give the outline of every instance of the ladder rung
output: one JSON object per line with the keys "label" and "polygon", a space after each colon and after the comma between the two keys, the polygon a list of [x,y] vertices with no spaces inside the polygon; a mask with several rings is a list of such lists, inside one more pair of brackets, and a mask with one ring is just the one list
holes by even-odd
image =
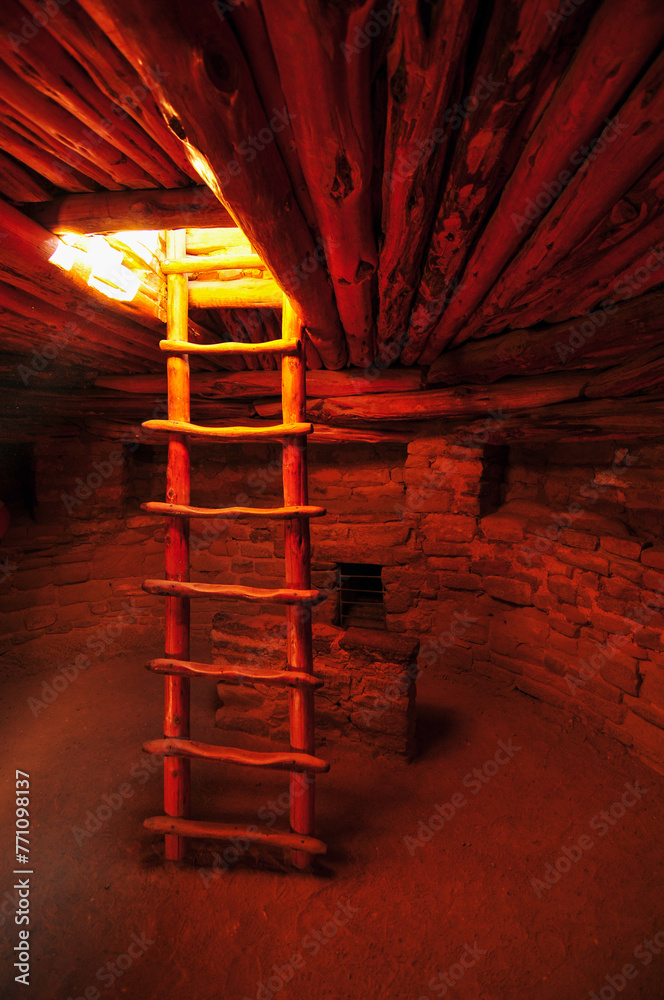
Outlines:
{"label": "ladder rung", "polygon": [[282,670],[278,671],[247,667],[233,667],[167,658],[157,658],[146,663],[146,668],[157,673],[179,676],[202,676],[216,679],[220,683],[236,684],[258,682],[270,686],[281,686],[293,688],[320,688],[325,682],[315,675],[299,671]]}
{"label": "ladder rung", "polygon": [[309,854],[325,854],[328,847],[321,841],[312,837],[295,833],[275,830],[261,831],[253,827],[209,821],[202,821],[166,816],[158,816],[145,819],[144,826],[148,829],[156,832],[192,838],[231,840],[243,838],[250,842],[263,843],[287,849],[304,851]]}
{"label": "ladder rung", "polygon": [[230,251],[206,255],[164,260],[161,264],[161,269],[164,274],[202,273],[226,269],[267,267],[257,254],[249,252],[242,254],[239,250],[234,253]]}
{"label": "ladder rung", "polygon": [[210,344],[201,344],[177,340],[160,340],[159,345],[161,350],[168,353],[217,355],[228,354],[259,354],[264,353],[284,355],[298,355],[300,351],[299,342],[280,339],[256,343],[223,342]]}
{"label": "ladder rung", "polygon": [[189,305],[195,308],[265,308],[282,309],[284,293],[273,279],[239,279],[227,281],[189,281],[188,286],[188,294]]}
{"label": "ladder rung", "polygon": [[312,606],[323,602],[328,596],[327,592],[318,589],[300,590],[286,588],[274,590],[233,585],[197,583],[186,581],[149,579],[143,582],[142,587],[146,592],[169,597],[205,597],[209,596],[226,597],[260,603],[272,603],[289,605]]}
{"label": "ladder rung", "polygon": [[322,507],[309,505],[268,508],[235,507],[221,508],[205,508],[159,502],[148,502],[141,504],[141,509],[151,513],[167,516],[177,516],[197,518],[213,518],[222,517],[226,519],[257,518],[272,520],[285,520],[297,517],[317,517],[325,515],[326,509]]}
{"label": "ladder rung", "polygon": [[266,439],[271,439],[304,434],[310,434],[314,431],[311,423],[278,424],[266,427],[211,427],[193,424],[189,422],[177,420],[165,420],[155,419],[143,422],[142,426],[147,429],[173,432],[201,437],[208,437],[231,440],[252,437]]}
{"label": "ladder rung", "polygon": [[327,773],[330,767],[329,763],[312,755],[295,751],[285,752],[259,752],[207,744],[186,739],[164,738],[146,742],[143,746],[144,752],[149,753],[234,764],[238,765],[299,772]]}

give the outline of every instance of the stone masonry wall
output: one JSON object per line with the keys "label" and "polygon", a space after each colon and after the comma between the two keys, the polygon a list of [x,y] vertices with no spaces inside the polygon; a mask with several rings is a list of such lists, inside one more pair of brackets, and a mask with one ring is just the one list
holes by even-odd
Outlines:
{"label": "stone masonry wall", "polygon": [[[25,669],[26,664],[50,667],[44,693],[47,698],[64,687],[77,672],[103,661],[106,657],[135,646],[140,637],[158,636],[161,609],[139,587],[144,575],[160,575],[163,570],[163,527],[140,510],[138,498],[143,499],[154,471],[142,450],[76,436],[45,438],[34,446],[34,476],[37,502],[32,515],[15,502],[8,504],[11,515],[9,527],[0,543],[0,670]],[[24,644],[31,642],[29,658]]]}
{"label": "stone masonry wall", "polygon": [[[407,446],[361,446],[311,451],[311,501],[327,505],[328,516],[311,522],[315,585],[331,586],[333,566],[339,562],[380,563],[383,567],[387,630],[420,639],[419,671],[438,663],[487,674],[574,715],[623,743],[656,769],[664,769],[664,652],[662,506],[664,498],[664,446],[656,443],[628,449],[618,441],[509,449],[483,446],[474,440],[462,446],[433,431]],[[232,566],[246,583],[277,582],[283,543],[251,531]],[[219,656],[230,628],[254,636],[262,629],[261,615],[281,613],[275,608],[244,608],[241,621],[224,609],[212,637]],[[376,717],[385,725],[385,703],[391,704],[395,721],[404,716],[403,686],[374,674],[363,695],[384,713]],[[314,611],[315,630],[326,629],[335,641],[334,600]],[[224,708],[217,714],[220,726],[243,725],[227,695],[222,693]],[[268,715],[268,725],[277,731],[282,719]],[[336,698],[335,712],[344,713],[343,702]],[[347,728],[358,734],[350,714]],[[253,627],[245,612],[255,613]]]}
{"label": "stone masonry wall", "polygon": [[[413,684],[409,650],[396,639],[420,640],[419,671],[428,670],[436,662],[501,678],[526,693],[576,715],[625,744],[652,766],[664,770],[664,444],[647,444],[628,450],[620,441],[506,449],[484,447],[477,438],[462,448],[434,428],[408,445],[329,445],[310,448],[310,501],[326,505],[329,515],[311,521],[314,586],[333,586],[337,562],[380,563],[392,650],[368,630],[342,630],[333,599],[314,610],[317,664],[329,681],[317,698],[321,721],[332,735],[354,736],[385,749],[405,749],[412,738]],[[139,504],[146,499],[164,499],[164,447],[119,445],[78,436],[47,439],[35,447],[37,506],[34,520],[17,510],[0,546],[0,666],[20,670],[27,640],[55,672],[80,656],[93,663],[140,642],[158,656],[163,647],[163,600],[141,591],[141,582],[163,574],[163,522],[142,513]],[[192,526],[192,579],[276,588],[283,583],[283,531],[268,524],[196,522]],[[280,462],[276,445],[195,448],[192,502],[204,506],[280,502]],[[210,628],[217,657],[241,638],[273,635],[276,658],[281,648],[283,607],[192,600],[193,632],[199,657],[210,657]],[[219,723],[231,729],[240,717],[238,690],[225,689]],[[360,647],[346,641],[349,631],[366,632]],[[278,732],[283,719],[267,714],[268,732]]]}

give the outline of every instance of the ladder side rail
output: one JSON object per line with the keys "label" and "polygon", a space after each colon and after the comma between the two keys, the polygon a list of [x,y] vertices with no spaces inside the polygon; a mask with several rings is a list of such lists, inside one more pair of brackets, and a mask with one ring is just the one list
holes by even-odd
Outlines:
{"label": "ladder side rail", "polygon": [[[167,481],[166,498],[168,503],[189,505],[190,501],[190,462],[189,439],[186,434],[170,434],[168,445]],[[166,676],[163,737],[190,738],[190,681],[188,677]],[[190,760],[181,758],[164,757],[164,809],[168,816],[188,818],[190,813]],[[166,635],[165,656],[188,660],[190,639],[190,602],[188,597],[166,597],[165,620]],[[166,579],[181,581],[189,580],[189,519],[181,517],[167,518],[165,562]],[[186,356],[173,355],[167,358],[168,416],[170,420],[190,421],[189,361]],[[188,340],[188,280],[186,274],[167,275],[167,340]],[[167,255],[172,258],[185,256],[185,229],[166,233]],[[181,836],[165,834],[165,857],[177,861],[185,856],[186,840]]]}
{"label": "ladder side rail", "polygon": [[[306,380],[302,323],[284,294],[282,317],[284,340],[299,340],[300,349],[296,355],[284,357],[282,363],[282,410],[284,423],[304,423],[306,404]],[[285,540],[285,574],[287,587],[310,590],[311,582],[309,521],[305,518],[293,518],[284,522]],[[307,439],[304,433],[283,438],[283,505],[308,505],[307,459]],[[313,674],[311,608],[290,606],[286,609],[288,658],[289,669]],[[290,742],[292,751],[315,755],[314,692],[310,689],[297,688],[289,691]],[[290,825],[293,832],[310,837],[314,831],[315,779],[312,773],[302,774],[292,772],[290,778]],[[290,854],[296,868],[307,868],[313,858],[307,852],[295,850]]]}

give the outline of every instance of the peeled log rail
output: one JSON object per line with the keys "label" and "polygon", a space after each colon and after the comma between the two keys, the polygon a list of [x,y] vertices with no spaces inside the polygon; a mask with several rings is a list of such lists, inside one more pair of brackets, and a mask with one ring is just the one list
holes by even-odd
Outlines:
{"label": "peeled log rail", "polygon": [[209,597],[233,598],[255,603],[273,603],[286,605],[307,607],[314,606],[326,600],[328,595],[326,591],[315,589],[278,589],[274,590],[233,585],[196,583],[187,581],[148,579],[143,582],[142,587],[146,592],[169,597]]}
{"label": "peeled log rail", "polygon": [[[167,738],[190,738],[190,684],[187,678],[168,676],[165,681],[163,732]],[[190,500],[190,442],[185,434],[174,434],[169,437],[166,476],[166,495],[169,502],[188,504]],[[185,595],[172,594],[165,603],[165,655],[188,660],[190,653],[190,603]],[[189,522],[172,517],[166,524],[165,553],[165,572],[168,580],[180,585],[189,579]],[[174,763],[166,758],[164,762],[164,811],[170,816],[189,817],[191,791],[190,768],[188,761]],[[167,358],[167,397],[169,417],[175,421],[188,421],[190,417],[189,361],[180,355]],[[186,339],[188,315],[186,277],[172,275],[167,277],[167,335],[169,339]],[[184,857],[186,846],[184,839],[167,836],[165,840],[166,859],[175,860]],[[175,255],[184,251],[184,230],[167,231],[166,240],[167,253]]]}
{"label": "peeled log rail", "polygon": [[313,428],[311,423],[274,424],[263,427],[209,427],[178,420],[162,420],[156,419],[143,422],[142,426],[146,429],[166,431],[195,436],[232,440],[245,438],[272,439],[301,434],[313,434]]}
{"label": "peeled log rail", "polygon": [[276,281],[269,279],[253,279],[244,278],[235,280],[219,282],[189,281],[189,303],[193,308],[268,308],[281,309],[284,294]]}
{"label": "peeled log rail", "polygon": [[261,264],[252,266],[266,266],[243,233],[229,216],[229,222],[214,228],[187,228],[186,235],[186,255],[200,257],[204,260],[209,256],[234,257],[249,257],[253,255]]}
{"label": "peeled log rail", "polygon": [[312,755],[303,753],[259,752],[227,747],[222,747],[186,739],[157,739],[144,743],[142,750],[147,753],[227,763],[232,763],[237,765],[298,772],[327,773],[330,767],[329,763]]}
{"label": "peeled log rail", "polygon": [[454,384],[460,382],[490,383],[509,375],[557,372],[564,366],[567,370],[604,367],[624,361],[634,354],[635,346],[646,349],[659,343],[662,336],[662,315],[664,311],[664,291],[657,291],[583,316],[538,330],[527,329],[510,331],[494,337],[468,342],[455,350],[444,353],[429,369],[427,379],[429,383]]}
{"label": "peeled log rail", "polygon": [[163,274],[176,273],[202,273],[227,269],[265,267],[264,263],[258,255],[252,252],[243,254],[227,253],[217,253],[206,256],[196,256],[188,257],[178,260],[164,260],[160,266]]}
{"label": "peeled log rail", "polygon": [[180,837],[221,839],[233,841],[244,839],[253,843],[260,843],[289,850],[303,851],[309,854],[321,855],[326,853],[327,847],[322,841],[309,836],[272,830],[268,831],[260,831],[255,827],[205,821],[199,821],[161,816],[147,818],[143,823],[147,829],[160,833],[176,835]]}
{"label": "peeled log rail", "polygon": [[256,343],[245,343],[229,342],[214,344],[194,344],[189,342],[175,341],[160,341],[159,346],[162,351],[175,353],[216,355],[229,354],[248,354],[271,353],[282,355],[297,354],[301,348],[297,342],[287,341],[283,339]]}
{"label": "peeled log rail", "polygon": [[[307,588],[311,586],[310,528],[308,519],[290,519],[284,523],[284,557],[287,586]],[[282,457],[283,498],[286,504],[308,505],[307,438],[292,438],[284,441]],[[301,607],[288,607],[286,611],[287,633],[287,662],[290,670],[313,674],[313,661],[311,616],[304,613]],[[291,747],[311,755],[315,753],[314,691],[295,688],[288,692]],[[281,373],[284,420],[300,421],[304,418],[306,402],[306,370],[302,355],[283,358]],[[315,827],[315,788],[313,783],[304,783],[300,776],[290,774],[290,828],[304,835],[313,835]],[[283,333],[286,338],[302,340],[304,335],[302,325],[289,300],[285,296],[282,313]],[[299,852],[293,852],[292,861],[297,868],[305,868],[312,860]]]}
{"label": "peeled log rail", "polygon": [[234,519],[253,518],[275,520],[284,520],[296,517],[316,517],[325,515],[326,511],[324,507],[303,505],[297,506],[266,508],[232,507],[222,508],[205,508],[156,502],[141,503],[141,509],[151,513],[173,516]]}
{"label": "peeled log rail", "polygon": [[157,658],[146,663],[146,669],[158,673],[192,677],[200,676],[215,679],[220,683],[237,684],[246,683],[250,684],[259,683],[269,686],[288,687],[303,687],[318,688],[324,685],[324,681],[316,675],[295,671],[279,671],[247,667],[226,667],[221,665],[179,660],[168,658]]}
{"label": "peeled log rail", "polygon": [[182,189],[104,192],[66,195],[39,205],[32,205],[25,209],[26,214],[54,233],[106,234],[135,229],[156,230],[185,228],[193,224],[221,227],[234,226],[234,221],[224,206],[203,185]]}
{"label": "peeled log rail", "polygon": [[[331,288],[325,270],[318,261],[313,237],[297,203],[288,174],[275,143],[268,144],[249,168],[238,161],[238,150],[249,137],[270,126],[242,49],[227,19],[222,20],[212,5],[193,5],[183,20],[174,7],[159,0],[147,0],[128,7],[124,0],[82,0],[81,5],[97,22],[148,84],[171,130],[181,138],[189,159],[219,200],[232,210],[233,218],[286,292],[293,286],[297,268],[315,265],[304,281],[299,278],[293,296],[310,336],[328,367],[341,368],[346,360],[346,348]],[[162,81],[151,79],[148,54],[159,52]],[[229,72],[222,85],[213,67],[223,65]]]}
{"label": "peeled log rail", "polygon": [[572,174],[583,158],[578,151],[604,131],[606,117],[620,105],[626,90],[642,70],[664,34],[664,7],[649,0],[635,0],[630,9],[630,43],[625,45],[625,0],[606,0],[595,14],[584,37],[506,184],[497,207],[486,224],[461,276],[462,285],[447,307],[440,321],[430,333],[426,345],[419,356],[422,362],[431,363],[471,319],[505,266],[518,250],[535,223],[524,216],[530,199],[533,203],[559,175]]}

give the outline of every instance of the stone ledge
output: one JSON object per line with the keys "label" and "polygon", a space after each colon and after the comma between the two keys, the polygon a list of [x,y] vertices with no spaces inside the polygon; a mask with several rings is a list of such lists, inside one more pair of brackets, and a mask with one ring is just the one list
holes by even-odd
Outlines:
{"label": "stone ledge", "polygon": [[420,639],[407,636],[399,633],[382,630],[352,627],[344,631],[339,629],[341,634],[338,643],[339,647],[348,650],[359,649],[377,655],[386,662],[410,661],[416,658],[420,643]]}

